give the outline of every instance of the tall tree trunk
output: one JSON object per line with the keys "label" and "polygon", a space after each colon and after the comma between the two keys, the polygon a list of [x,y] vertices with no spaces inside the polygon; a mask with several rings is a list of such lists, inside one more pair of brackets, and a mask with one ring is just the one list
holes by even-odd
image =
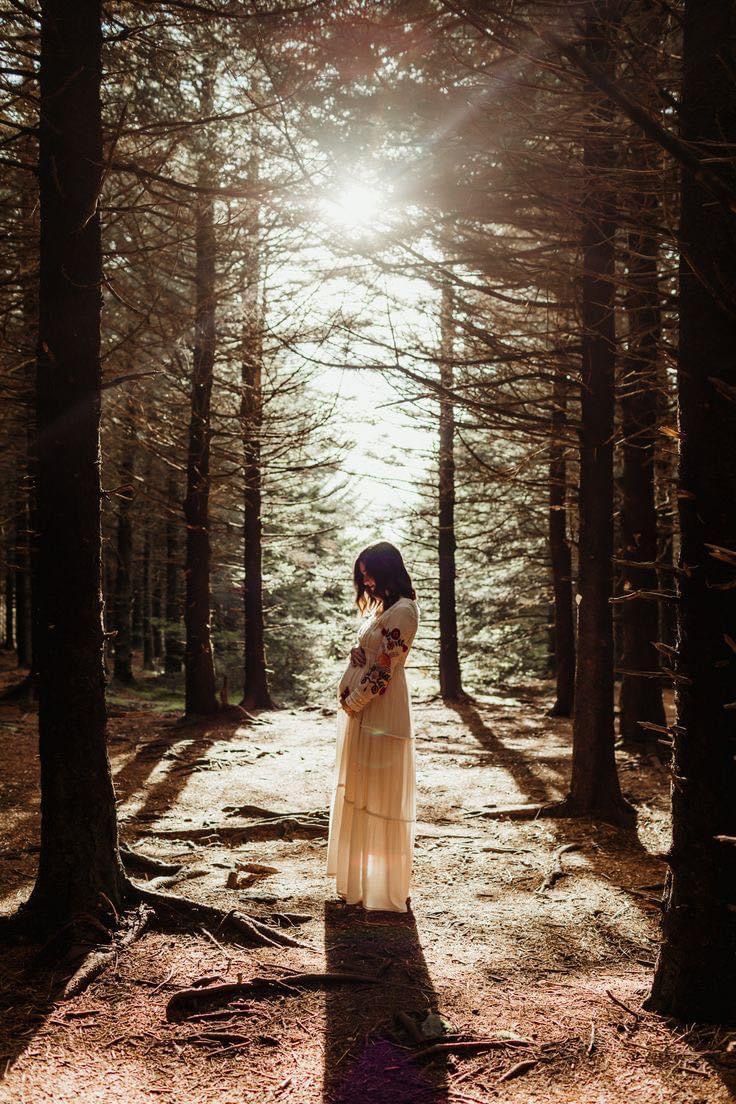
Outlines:
{"label": "tall tree trunk", "polygon": [[553,387],[549,473],[549,534],[554,600],[554,671],[556,682],[556,698],[549,715],[569,717],[573,710],[575,667],[575,641],[571,550],[567,535],[567,473],[566,454],[567,398],[568,382],[561,370],[556,376]]}
{"label": "tall tree trunk", "polygon": [[132,662],[133,606],[132,572],[133,568],[133,537],[131,517],[135,456],[133,413],[129,406],[124,425],[125,438],[120,473],[120,488],[118,492],[117,531],[117,549],[114,597],[114,662],[113,673],[115,680],[124,685],[131,685],[134,681]]}
{"label": "tall tree trunk", "polygon": [[623,592],[625,598],[620,608],[623,648],[621,659],[622,677],[620,697],[620,734],[627,743],[642,745],[653,740],[639,722],[647,722],[661,726],[665,724],[661,680],[629,672],[651,672],[659,670],[659,654],[654,644],[659,640],[659,613],[656,600],[627,597],[639,591],[657,592],[657,568],[634,566],[638,562],[651,565],[656,562],[658,546],[654,482],[654,458],[658,408],[657,385],[657,360],[660,331],[660,318],[656,236],[645,224],[658,208],[655,197],[643,190],[637,196],[639,209],[632,217],[642,226],[629,234],[628,290],[626,304],[629,321],[629,338],[621,389],[623,466],[621,520]]}
{"label": "tall tree trunk", "polygon": [[16,646],[18,665],[22,667],[30,667],[32,660],[32,622],[30,560],[30,534],[27,480],[19,480],[16,502],[15,533],[15,564]]}
{"label": "tall tree trunk", "polygon": [[[210,623],[210,572],[211,554],[209,524],[211,401],[215,352],[215,259],[216,251],[213,196],[203,191],[197,195],[195,218],[195,326],[186,494],[184,509],[186,523],[185,672],[185,711],[187,715],[211,715],[218,711]],[[212,112],[212,85],[208,77],[205,83],[200,107],[205,117]],[[205,188],[211,183],[209,167],[202,159],[198,179],[200,187]]]}
{"label": "tall tree trunk", "polygon": [[[620,735],[626,744],[659,746],[652,730],[643,727],[641,722],[665,726],[661,679],[644,675],[659,670],[659,609],[656,600],[628,597],[640,591],[658,591],[657,568],[636,566],[637,562],[652,565],[657,561],[658,541],[655,493],[655,448],[660,400],[657,392],[661,321],[657,227],[661,215],[656,188],[662,165],[661,151],[641,136],[634,135],[627,165],[631,228],[628,235],[626,311],[628,324],[628,339],[620,389],[623,454],[621,520],[622,600],[620,607],[622,638],[620,708]],[[634,28],[639,32],[638,63],[649,73],[661,35],[661,8],[647,0],[640,0],[640,20]],[[649,84],[643,82],[637,96],[642,102],[651,97]]]}
{"label": "tall tree trunk", "polygon": [[[614,271],[615,198],[609,182],[614,163],[614,148],[611,136],[613,109],[589,88],[594,99],[584,143],[585,194],[583,204],[583,235],[582,368],[580,457],[579,613],[573,732],[572,786],[563,808],[569,814],[590,816],[618,823],[631,823],[635,813],[621,795],[614,754],[614,692],[612,616],[613,492],[614,365],[615,359]],[[585,34],[587,57],[613,78],[616,58],[610,41],[619,21],[619,0],[600,0],[589,5]]]}
{"label": "tall tree trunk", "polygon": [[[660,566],[657,574],[658,590],[673,590],[674,568],[676,560],[677,518],[678,508],[676,494],[677,443],[669,434],[660,433],[655,443],[655,494],[657,514],[657,561]],[[674,427],[675,418],[673,389],[669,381],[666,365],[662,359],[658,364],[657,411],[657,424],[662,427]],[[676,603],[662,601],[659,605],[658,640],[671,649],[676,646],[677,620]]]}
{"label": "tall tree trunk", "polygon": [[4,643],[3,648],[9,650],[14,650],[15,646],[14,606],[15,604],[15,584],[14,569],[7,560],[7,547],[6,550],[5,593]]}
{"label": "tall tree trunk", "polygon": [[[729,1021],[736,1013],[736,745],[736,647],[733,641],[736,613],[736,389],[736,214],[721,207],[690,171],[684,169],[682,188],[678,397],[681,444],[678,497],[680,506],[681,548],[678,582],[677,721],[674,731],[672,800],[673,836],[665,894],[664,933],[649,1004],[654,1009],[688,1020]],[[687,0],[684,18],[684,79],[680,114],[684,140],[699,144],[702,158],[714,159],[732,189],[736,183],[733,154],[736,144],[736,3],[732,0]]]}
{"label": "tall tree trunk", "polygon": [[162,627],[162,613],[163,601],[161,577],[160,563],[156,563],[153,568],[153,575],[151,599],[152,633],[152,642],[154,666],[164,657],[164,645]]}
{"label": "tall tree trunk", "polygon": [[154,670],[154,641],[153,618],[152,571],[152,540],[150,523],[145,525],[141,576],[142,624],[143,646],[143,671],[150,671]]}
{"label": "tall tree trunk", "polygon": [[170,674],[180,674],[184,652],[181,621],[182,617],[181,587],[180,528],[178,515],[174,508],[178,500],[178,485],[174,475],[169,477],[167,491],[168,507],[165,532],[166,555],[165,576],[165,633],[164,637],[165,657],[165,673]]}
{"label": "tall tree trunk", "polygon": [[108,679],[113,665],[113,654],[115,634],[114,623],[114,605],[115,573],[113,561],[114,555],[108,542],[106,553],[103,545],[102,570],[104,643],[103,652],[103,665],[106,679]]}
{"label": "tall tree trunk", "polygon": [[[242,392],[241,415],[243,438],[244,490],[244,684],[242,704],[244,708],[274,709],[270,693],[266,663],[262,565],[262,475],[261,438],[263,419],[262,376],[263,342],[263,313],[261,299],[260,220],[254,203],[247,228],[245,285],[243,292]],[[258,162],[254,152],[249,162],[249,183],[256,183],[258,178]]]}
{"label": "tall tree trunk", "polygon": [[36,585],[39,605],[39,744],[41,768],[41,846],[37,879],[27,907],[50,924],[64,923],[80,912],[96,913],[104,895],[115,909],[122,903],[124,876],[119,856],[115,798],[106,748],[101,585],[100,370],[101,247],[98,203],[103,162],[100,96],[102,34],[100,0],[44,0],[41,7],[40,116],[40,316],[36,395],[38,442],[38,514],[39,532]]}
{"label": "tall tree trunk", "polygon": [[[454,401],[445,393],[441,393],[439,406],[438,507],[439,609],[439,676],[441,697],[446,701],[456,701],[467,697],[463,691],[458,646],[456,599],[455,482],[454,436],[455,432]],[[445,392],[452,391],[454,379],[454,298],[451,285],[445,281],[442,287],[440,312],[441,344],[439,364],[441,385]]]}

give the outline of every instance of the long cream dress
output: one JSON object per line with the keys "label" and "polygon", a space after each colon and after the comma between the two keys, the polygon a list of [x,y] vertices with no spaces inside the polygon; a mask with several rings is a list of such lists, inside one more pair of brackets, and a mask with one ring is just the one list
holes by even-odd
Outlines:
{"label": "long cream dress", "polygon": [[415,600],[402,597],[382,613],[365,619],[358,632],[358,643],[366,653],[365,666],[349,665],[340,682],[338,694],[358,715],[350,716],[339,708],[334,788],[330,814],[327,873],[336,877],[337,893],[350,904],[362,903],[366,909],[406,912],[412,865],[416,813],[415,748],[410,700],[404,667],[418,625],[419,609]]}

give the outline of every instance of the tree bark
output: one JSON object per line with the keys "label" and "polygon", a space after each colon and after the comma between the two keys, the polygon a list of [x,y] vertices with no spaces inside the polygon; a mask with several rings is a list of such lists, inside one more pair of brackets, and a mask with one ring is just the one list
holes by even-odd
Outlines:
{"label": "tree bark", "polygon": [[124,685],[132,685],[134,681],[132,662],[133,632],[133,594],[132,581],[133,559],[133,536],[130,512],[132,500],[135,460],[133,414],[129,407],[124,425],[125,438],[120,473],[120,487],[118,491],[117,532],[117,548],[114,599],[114,660],[113,673],[115,680]]}
{"label": "tree bark", "polygon": [[168,507],[165,536],[166,548],[165,593],[165,632],[164,637],[165,659],[165,673],[170,674],[180,674],[184,651],[182,636],[180,537],[179,532],[180,528],[178,514],[174,507],[178,500],[177,479],[170,475],[167,488]]}
{"label": "tree bark", "polygon": [[[195,325],[186,493],[184,511],[186,523],[185,670],[185,711],[187,715],[211,715],[218,711],[210,623],[210,573],[211,557],[209,517],[211,406],[215,352],[215,296],[216,292],[214,202],[210,194],[203,192],[197,196],[195,218]],[[212,80],[206,78],[201,107],[204,117],[212,113]],[[199,171],[199,185],[204,188],[211,183],[209,165],[202,159]]]}
{"label": "tree bark", "polygon": [[[614,369],[615,359],[614,269],[615,198],[610,185],[615,153],[611,132],[613,109],[590,88],[593,103],[584,142],[585,194],[583,200],[583,235],[582,368],[580,458],[579,613],[573,732],[572,784],[565,805],[567,813],[590,816],[620,824],[631,823],[635,814],[620,792],[614,752],[614,694],[612,617],[613,493]],[[613,76],[616,60],[610,40],[620,17],[618,0],[604,0],[589,5],[585,34],[587,56],[597,66]]]}
{"label": "tree bark", "polygon": [[554,600],[554,672],[556,683],[556,698],[549,715],[569,717],[572,713],[574,697],[575,659],[575,638],[571,550],[567,535],[567,476],[566,453],[567,399],[568,383],[561,371],[555,378],[553,389],[549,475],[549,534]]}
{"label": "tree bark", "polygon": [[[261,440],[263,417],[263,402],[262,393],[263,323],[261,298],[260,225],[257,209],[253,203],[248,225],[245,253],[245,285],[243,291],[242,387],[241,418],[243,437],[244,495],[244,684],[242,704],[245,709],[273,709],[274,705],[270,694],[266,661],[262,563],[262,473]],[[253,153],[249,166],[249,181],[254,184],[258,178],[258,161]]]}
{"label": "tree bark", "polygon": [[[676,480],[677,444],[674,439],[665,434],[660,434],[655,444],[655,493],[657,513],[657,561],[659,566],[657,574],[657,590],[672,591],[674,587],[674,567],[676,562],[677,518]],[[658,364],[657,413],[657,425],[674,427],[676,418],[674,389],[669,382],[666,366],[661,360]],[[676,647],[677,620],[676,605],[672,602],[659,602],[658,641],[671,648]]]}
{"label": "tree bark", "polygon": [[439,608],[439,671],[440,693],[444,701],[457,701],[466,697],[463,690],[458,645],[456,598],[456,584],[455,481],[454,438],[455,432],[454,403],[447,393],[453,390],[454,376],[453,359],[454,299],[451,285],[445,282],[442,287],[440,312],[441,342],[439,366],[442,391],[439,403],[438,510]]}
{"label": "tree bark", "polygon": [[15,611],[14,607],[15,603],[15,583],[14,570],[8,561],[5,572],[5,607],[4,630],[4,641],[3,648],[7,650],[14,650],[15,646],[15,628],[14,615]]}
{"label": "tree bark", "polygon": [[[736,614],[736,314],[736,215],[715,204],[703,183],[685,169],[682,184],[678,399],[681,446],[678,480],[681,546],[678,580],[677,722],[674,728],[672,805],[673,827],[663,920],[664,939],[658,958],[649,1007],[685,1020],[729,1021],[736,1013],[736,780],[734,749],[736,745],[736,652],[733,641]],[[699,145],[701,157],[713,158],[723,179],[732,189],[736,181],[733,152],[736,147],[736,3],[732,0],[687,0],[684,17],[684,72],[681,118],[684,141]]]}
{"label": "tree bark", "polygon": [[40,316],[36,392],[38,440],[38,544],[36,588],[39,606],[39,744],[41,767],[41,843],[38,875],[27,908],[52,925],[68,922],[77,912],[97,912],[103,893],[115,909],[121,905],[124,876],[119,857],[115,799],[105,741],[106,716],[102,656],[100,421],[100,364],[101,252],[98,202],[103,162],[100,95],[102,33],[100,0],[44,0],[41,7],[40,114]]}
{"label": "tree bark", "polygon": [[153,618],[152,567],[152,540],[150,524],[146,524],[144,531],[144,542],[141,574],[142,578],[142,624],[143,646],[143,671],[152,671],[154,667],[154,641]]}
{"label": "tree bark", "polygon": [[14,563],[15,565],[15,602],[16,648],[18,665],[22,667],[30,667],[32,662],[32,616],[30,566],[30,531],[27,480],[19,481],[16,502]]}
{"label": "tree bark", "polygon": [[154,665],[159,664],[164,655],[164,645],[162,627],[162,590],[160,564],[154,564],[152,585],[151,604],[152,626],[152,641]]}
{"label": "tree bark", "polygon": [[[623,454],[621,523],[622,595],[659,590],[656,567],[634,567],[634,563],[655,564],[659,552],[655,495],[655,448],[660,401],[658,394],[658,363],[661,329],[657,228],[661,213],[655,183],[661,170],[662,157],[659,148],[637,135],[632,141],[627,168],[631,229],[628,234],[626,300],[628,339],[620,389]],[[620,706],[620,734],[625,743],[636,746],[649,745],[659,747],[654,730],[643,728],[640,721],[664,727],[666,720],[663,704],[661,680],[628,673],[658,671],[660,658],[655,644],[659,639],[659,604],[651,599],[628,598],[620,604],[622,644]],[[644,1],[641,8],[639,64],[645,65],[659,39],[661,10]],[[648,96],[648,86],[643,86],[639,99]],[[662,589],[671,590],[671,582]]]}

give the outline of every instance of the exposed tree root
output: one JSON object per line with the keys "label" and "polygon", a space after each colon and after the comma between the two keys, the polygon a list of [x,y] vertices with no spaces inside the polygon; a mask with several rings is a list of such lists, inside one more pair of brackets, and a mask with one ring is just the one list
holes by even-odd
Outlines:
{"label": "exposed tree root", "polygon": [[511,819],[516,820],[535,819],[539,817],[553,815],[563,815],[551,811],[557,807],[553,804],[532,803],[491,808],[475,812],[471,815],[488,819]]}
{"label": "exposed tree root", "polygon": [[204,923],[214,924],[216,931],[246,940],[253,945],[274,947],[283,946],[313,949],[307,944],[295,940],[278,929],[236,910],[226,911],[180,897],[161,893],[133,883],[129,883],[131,898],[145,903],[154,908],[160,921],[179,930],[193,925],[197,927]]}
{"label": "exposed tree root", "polygon": [[146,883],[147,888],[157,890],[169,888],[182,882],[195,879],[206,876],[209,872],[207,869],[182,869],[178,873],[170,875],[165,875],[148,880]]}
{"label": "exposed tree root", "polygon": [[572,708],[561,704],[557,702],[555,702],[546,713],[547,717],[553,718],[557,717],[562,718],[569,718],[572,714]]}
{"label": "exposed tree root", "polygon": [[623,797],[611,799],[596,805],[583,805],[570,796],[562,801],[544,806],[544,811],[540,815],[547,817],[598,820],[622,828],[635,828],[637,816],[636,809],[626,801]]}
{"label": "exposed tree root", "polygon": [[153,835],[159,838],[203,840],[216,838],[229,844],[236,846],[246,842],[257,842],[276,839],[295,840],[299,839],[326,838],[328,833],[328,815],[321,811],[317,813],[273,815],[248,825],[241,826],[223,825],[204,828],[181,829],[168,831],[159,830],[142,833]]}
{"label": "exposed tree root", "polygon": [[[58,994],[57,999],[66,1000],[78,995],[88,987],[117,957],[119,953],[140,938],[149,925],[154,915],[153,910],[142,903],[124,922],[115,932],[109,945],[97,948],[90,953],[86,954],[84,960]],[[84,954],[84,948],[74,947],[67,954],[68,959],[81,950]]]}
{"label": "exposed tree root", "polygon": [[468,706],[477,704],[477,699],[465,691],[461,690],[457,695],[438,695],[439,699],[446,705],[453,705]]}
{"label": "exposed tree root", "polygon": [[375,983],[379,980],[372,976],[353,973],[331,972],[319,973],[291,974],[283,978],[255,977],[246,982],[229,983],[201,988],[187,988],[173,995],[167,1004],[166,1013],[167,1020],[176,1022],[225,1005],[235,997],[257,999],[273,994],[294,993],[304,989],[327,988],[343,984]]}
{"label": "exposed tree root", "polygon": [[258,918],[261,923],[274,924],[285,927],[291,927],[306,923],[313,919],[312,915],[286,912],[275,912]]}
{"label": "exposed tree root", "polygon": [[36,909],[29,908],[27,903],[22,903],[14,913],[0,916],[0,944],[9,945],[36,943],[48,935],[48,924]]}
{"label": "exposed tree root", "polygon": [[544,818],[599,820],[623,828],[634,827],[636,822],[636,810],[623,798],[598,806],[584,807],[569,797],[562,801],[551,803],[538,803],[504,806],[473,812],[473,816],[488,819],[503,819],[520,820]]}
{"label": "exposed tree root", "polygon": [[145,855],[130,848],[127,844],[121,843],[119,848],[126,870],[130,872],[150,874],[155,877],[178,874],[182,868],[182,863],[168,863]]}
{"label": "exposed tree root", "polygon": [[229,704],[222,705],[218,703],[216,710],[209,714],[190,713],[182,715],[175,723],[176,728],[182,728],[218,725],[233,723],[238,725],[260,723],[257,719],[237,705]]}
{"label": "exposed tree root", "polygon": [[326,808],[306,811],[280,811],[250,804],[239,806],[225,806],[222,810],[230,816],[238,816],[246,818],[280,820],[284,818],[305,819],[323,819],[329,816],[329,812]]}

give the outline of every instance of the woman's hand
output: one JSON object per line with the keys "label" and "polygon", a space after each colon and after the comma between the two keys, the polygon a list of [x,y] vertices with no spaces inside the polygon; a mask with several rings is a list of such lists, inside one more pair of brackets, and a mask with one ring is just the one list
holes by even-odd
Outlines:
{"label": "woman's hand", "polygon": [[361,667],[366,664],[366,657],[364,649],[361,647],[356,647],[351,650],[350,657],[352,665]]}
{"label": "woman's hand", "polygon": [[343,699],[340,703],[342,709],[348,716],[352,717],[356,715],[356,711],[349,707]]}

